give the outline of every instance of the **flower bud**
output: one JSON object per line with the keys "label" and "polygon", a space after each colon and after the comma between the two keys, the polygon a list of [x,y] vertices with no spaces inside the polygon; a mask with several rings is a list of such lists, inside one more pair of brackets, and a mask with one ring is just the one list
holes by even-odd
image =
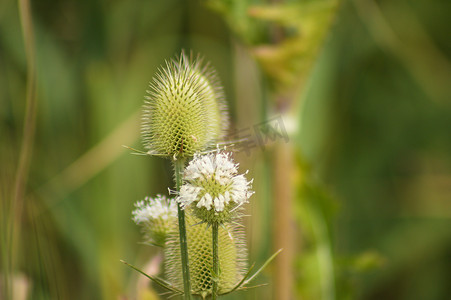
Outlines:
{"label": "flower bud", "polygon": [[175,201],[168,199],[162,195],[159,195],[155,198],[146,197],[145,200],[137,202],[135,205],[136,209],[132,213],[134,222],[137,224],[142,226],[146,241],[147,242],[159,246],[164,246],[169,231],[173,223],[176,222],[177,216],[177,206]]}
{"label": "flower bud", "polygon": [[146,98],[142,122],[142,134],[144,145],[150,155],[157,155],[170,157],[175,159],[179,157],[191,157],[196,152],[205,150],[215,145],[219,139],[223,137],[228,124],[228,118],[223,98],[223,92],[214,71],[207,65],[203,65],[201,59],[189,60],[183,52],[179,58],[167,62],[165,67],[161,68],[150,84],[150,89]]}

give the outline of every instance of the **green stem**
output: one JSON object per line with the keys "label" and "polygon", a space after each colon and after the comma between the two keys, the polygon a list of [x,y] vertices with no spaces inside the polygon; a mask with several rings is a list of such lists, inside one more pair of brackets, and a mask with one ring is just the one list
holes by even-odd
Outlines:
{"label": "green stem", "polygon": [[[179,202],[178,207],[178,217],[179,229],[180,243],[181,255],[182,269],[184,288],[184,296],[186,300],[191,300],[191,287],[190,283],[189,262],[188,255],[187,238],[186,231],[185,212],[181,207]],[[182,183],[182,175],[184,167],[184,159],[179,159],[174,161],[175,169],[175,173],[176,189],[179,193]]]}
{"label": "green stem", "polygon": [[218,294],[219,272],[219,265],[218,244],[218,223],[213,223],[212,226],[212,235],[213,263],[213,284],[212,299],[214,300],[218,298]]}

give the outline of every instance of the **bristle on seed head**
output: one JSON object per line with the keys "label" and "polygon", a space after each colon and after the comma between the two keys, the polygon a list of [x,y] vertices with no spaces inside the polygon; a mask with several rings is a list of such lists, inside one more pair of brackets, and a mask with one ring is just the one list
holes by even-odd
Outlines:
{"label": "bristle on seed head", "polygon": [[180,56],[167,62],[165,66],[160,68],[150,84],[150,88],[143,107],[142,128],[142,136],[144,145],[150,155],[166,156],[175,159],[181,157],[192,157],[194,153],[212,148],[224,135],[228,125],[228,118],[223,93],[215,72],[208,64],[204,64],[201,58],[188,58],[183,51]]}

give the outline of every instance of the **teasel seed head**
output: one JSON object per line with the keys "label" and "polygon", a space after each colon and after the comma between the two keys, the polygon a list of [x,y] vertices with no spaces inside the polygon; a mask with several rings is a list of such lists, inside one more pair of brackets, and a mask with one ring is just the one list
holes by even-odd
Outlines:
{"label": "teasel seed head", "polygon": [[177,203],[172,199],[168,199],[162,195],[158,195],[154,198],[147,197],[142,201],[138,201],[135,205],[136,209],[132,213],[134,222],[142,227],[146,242],[158,246],[164,246],[169,231],[173,223],[176,222],[177,216]]}
{"label": "teasel seed head", "polygon": [[231,158],[231,154],[223,152],[215,152],[204,155],[196,155],[186,168],[183,177],[184,183],[182,186],[177,200],[184,209],[190,207],[194,215],[201,220],[209,224],[217,223],[221,224],[229,222],[234,218],[238,216],[242,204],[247,203],[249,198],[254,192],[251,190],[252,180],[248,181],[243,174],[238,174],[238,164],[235,164]]}
{"label": "teasel seed head", "polygon": [[[212,227],[205,224],[199,224],[201,221],[193,215],[186,214],[186,218],[189,260],[192,293],[200,296],[204,299],[212,293],[213,276],[212,271],[213,260],[212,249]],[[243,277],[246,271],[247,261],[247,250],[243,228],[238,223],[229,223],[219,227],[218,237],[219,259],[219,294],[230,291]],[[174,228],[168,236],[165,248],[164,247],[166,277],[169,282],[181,290],[183,286],[179,238],[177,224],[174,224]]]}
{"label": "teasel seed head", "polygon": [[204,64],[199,56],[195,59],[188,58],[183,51],[178,58],[166,62],[166,67],[161,67],[150,84],[150,89],[147,93],[142,121],[142,134],[144,145],[150,155],[166,156],[175,159],[180,158],[191,157],[194,153],[208,149],[214,146],[224,135],[228,125],[228,117],[222,89],[215,72],[208,64]]}

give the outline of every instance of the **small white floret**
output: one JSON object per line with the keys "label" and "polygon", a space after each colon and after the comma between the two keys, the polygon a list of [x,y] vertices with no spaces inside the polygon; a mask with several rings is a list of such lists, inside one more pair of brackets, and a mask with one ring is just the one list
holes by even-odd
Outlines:
{"label": "small white floret", "polygon": [[184,183],[181,188],[179,196],[177,200],[181,205],[184,208],[194,203],[197,208],[205,207],[208,210],[214,209],[217,213],[223,211],[230,202],[234,202],[238,207],[247,202],[249,198],[254,193],[251,189],[252,181],[248,181],[243,174],[238,175],[238,164],[234,163],[229,154],[231,153],[217,152],[204,155],[195,155],[193,159],[186,168],[184,174]]}
{"label": "small white floret", "polygon": [[136,209],[132,212],[133,216],[133,219],[136,224],[140,224],[144,222],[148,222],[152,220],[159,219],[166,220],[172,217],[177,217],[177,206],[175,201],[171,201],[162,195],[157,195],[157,198],[146,197],[145,200],[139,201],[135,204]]}

